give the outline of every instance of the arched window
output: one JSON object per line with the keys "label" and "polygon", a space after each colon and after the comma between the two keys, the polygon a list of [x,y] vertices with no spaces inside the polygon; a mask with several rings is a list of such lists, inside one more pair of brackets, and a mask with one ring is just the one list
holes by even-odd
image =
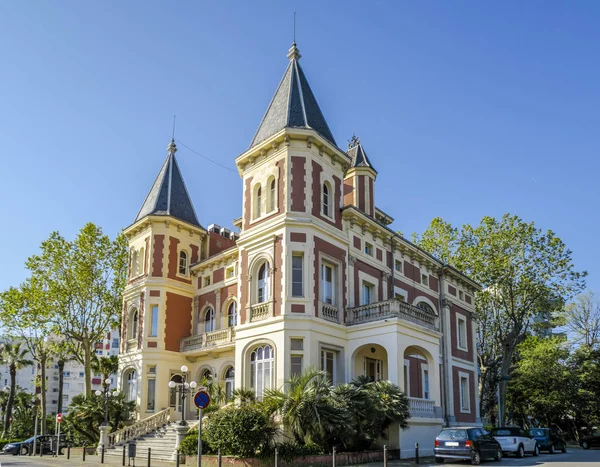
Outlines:
{"label": "arched window", "polygon": [[129,329],[130,329],[129,333],[130,339],[134,339],[137,338],[138,332],[138,313],[137,309],[133,309],[130,315]]}
{"label": "arched window", "polygon": [[200,378],[201,383],[204,382],[209,382],[211,381],[213,377],[212,373],[210,369],[206,369],[202,371]]}
{"label": "arched window", "polygon": [[268,208],[269,212],[273,211],[275,210],[276,202],[276,183],[274,178],[270,181],[269,188],[269,206]]}
{"label": "arched window", "polygon": [[125,382],[126,386],[124,391],[129,402],[136,401],[137,395],[137,374],[135,370],[131,369],[126,373]]}
{"label": "arched window", "polygon": [[179,254],[179,274],[186,275],[187,275],[188,271],[188,257],[186,252],[182,250]]}
{"label": "arched window", "polygon": [[228,307],[227,318],[228,319],[227,326],[230,327],[236,326],[236,302],[232,301]]}
{"label": "arched window", "polygon": [[264,391],[272,388],[274,361],[273,348],[269,345],[264,345],[251,352],[250,359],[250,387],[254,389],[258,399],[262,398]]}
{"label": "arched window", "polygon": [[204,316],[204,332],[212,332],[214,329],[214,311],[212,308],[208,308],[205,313]]}
{"label": "arched window", "polygon": [[265,302],[269,300],[269,264],[266,262],[260,266],[258,274],[257,295],[257,303],[261,303]]}
{"label": "arched window", "polygon": [[139,257],[138,251],[134,250],[132,255],[131,274],[132,277],[136,277],[138,274],[138,255]]}
{"label": "arched window", "polygon": [[322,206],[322,210],[324,215],[326,216],[330,216],[330,190],[328,182],[323,184]]}
{"label": "arched window", "polygon": [[138,274],[143,274],[145,271],[145,267],[144,269],[145,263],[145,248],[141,247],[138,257],[138,266],[137,268]]}
{"label": "arched window", "polygon": [[230,401],[233,398],[234,380],[235,375],[233,367],[229,367],[225,372],[224,376],[225,386],[225,393],[226,401]]}
{"label": "arched window", "polygon": [[259,185],[256,190],[254,205],[254,218],[258,218],[261,216],[262,198],[262,193],[261,186]]}
{"label": "arched window", "polygon": [[[180,410],[180,405],[181,401],[180,397],[177,396],[181,394],[177,389],[172,389],[170,392],[170,397],[169,401],[170,403],[170,407],[175,407]],[[170,380],[174,382],[178,385],[181,385],[183,382],[183,377],[178,374],[172,376]]]}
{"label": "arched window", "polygon": [[422,301],[416,304],[417,307],[433,315],[437,314],[435,312],[435,310],[427,303]]}

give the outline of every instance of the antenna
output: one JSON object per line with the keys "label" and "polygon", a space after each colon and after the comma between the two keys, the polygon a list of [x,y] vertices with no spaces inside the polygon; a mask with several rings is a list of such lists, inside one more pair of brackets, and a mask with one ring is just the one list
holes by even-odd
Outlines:
{"label": "antenna", "polygon": [[175,128],[176,120],[176,116],[174,113],[173,120],[173,125],[172,136],[172,140],[174,140]]}
{"label": "antenna", "polygon": [[296,13],[294,10],[293,21],[293,39],[294,45],[296,42]]}

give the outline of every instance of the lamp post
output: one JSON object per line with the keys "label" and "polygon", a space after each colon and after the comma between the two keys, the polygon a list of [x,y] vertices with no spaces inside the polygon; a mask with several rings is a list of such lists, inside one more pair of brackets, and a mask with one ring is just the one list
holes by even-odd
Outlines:
{"label": "lamp post", "polygon": [[185,400],[188,393],[192,393],[196,389],[197,385],[196,381],[187,382],[186,379],[188,368],[185,364],[181,367],[182,377],[182,383],[177,383],[173,381],[169,381],[169,387],[173,393],[178,393],[179,395],[181,407],[181,419],[178,424],[181,426],[187,426],[187,423],[185,419]]}
{"label": "lamp post", "polygon": [[108,434],[111,428],[108,424],[108,404],[110,396],[115,396],[119,393],[116,389],[112,394],[110,391],[111,378],[106,378],[103,383],[104,387],[103,391],[97,390],[95,392],[96,396],[103,397],[104,407],[104,419],[103,423],[100,427],[100,438],[97,450],[98,454],[102,455],[102,453],[108,443]]}

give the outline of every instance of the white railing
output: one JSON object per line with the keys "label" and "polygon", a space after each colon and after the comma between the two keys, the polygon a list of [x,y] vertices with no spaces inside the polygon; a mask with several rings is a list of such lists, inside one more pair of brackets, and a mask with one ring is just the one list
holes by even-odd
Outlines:
{"label": "white railing", "polygon": [[350,325],[382,320],[383,319],[396,317],[433,329],[437,329],[437,316],[434,314],[412,305],[397,299],[392,299],[387,301],[370,304],[352,308],[348,308],[347,324]]}
{"label": "white railing", "polygon": [[233,327],[229,327],[224,329],[209,332],[198,335],[186,337],[180,340],[180,350],[181,352],[217,346],[231,343],[235,341],[235,331]]}
{"label": "white railing", "polygon": [[416,418],[435,418],[434,401],[432,400],[412,397],[408,397],[409,401],[409,409],[411,417]]}
{"label": "white railing", "polygon": [[338,323],[340,322],[339,315],[339,311],[337,307],[330,304],[319,303],[319,317],[332,322]]}
{"label": "white railing", "polygon": [[272,316],[272,311],[273,309],[271,300],[270,302],[265,302],[249,306],[250,312],[250,322],[262,321]]}
{"label": "white railing", "polygon": [[108,435],[108,446],[112,447],[119,444],[123,444],[160,428],[170,423],[171,417],[169,407],[143,420],[141,420],[123,428],[113,432]]}

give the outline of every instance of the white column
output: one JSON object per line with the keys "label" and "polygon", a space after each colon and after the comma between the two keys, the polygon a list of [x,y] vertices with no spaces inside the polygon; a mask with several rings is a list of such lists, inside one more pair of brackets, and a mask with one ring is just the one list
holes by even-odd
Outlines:
{"label": "white column", "polygon": [[448,299],[444,299],[443,302],[442,312],[444,313],[444,330],[443,330],[445,342],[445,357],[446,361],[444,362],[446,377],[447,378],[446,385],[447,393],[446,398],[448,423],[453,424],[455,423],[454,393],[452,369],[451,360],[452,354],[451,329],[455,324],[450,321],[451,316],[450,311],[453,303]]}
{"label": "white column", "polygon": [[102,450],[103,446],[106,450],[108,447],[108,435],[110,432],[111,428],[112,427],[107,425],[103,425],[99,427],[100,433],[100,438],[99,443],[97,449],[97,455],[101,455]]}

